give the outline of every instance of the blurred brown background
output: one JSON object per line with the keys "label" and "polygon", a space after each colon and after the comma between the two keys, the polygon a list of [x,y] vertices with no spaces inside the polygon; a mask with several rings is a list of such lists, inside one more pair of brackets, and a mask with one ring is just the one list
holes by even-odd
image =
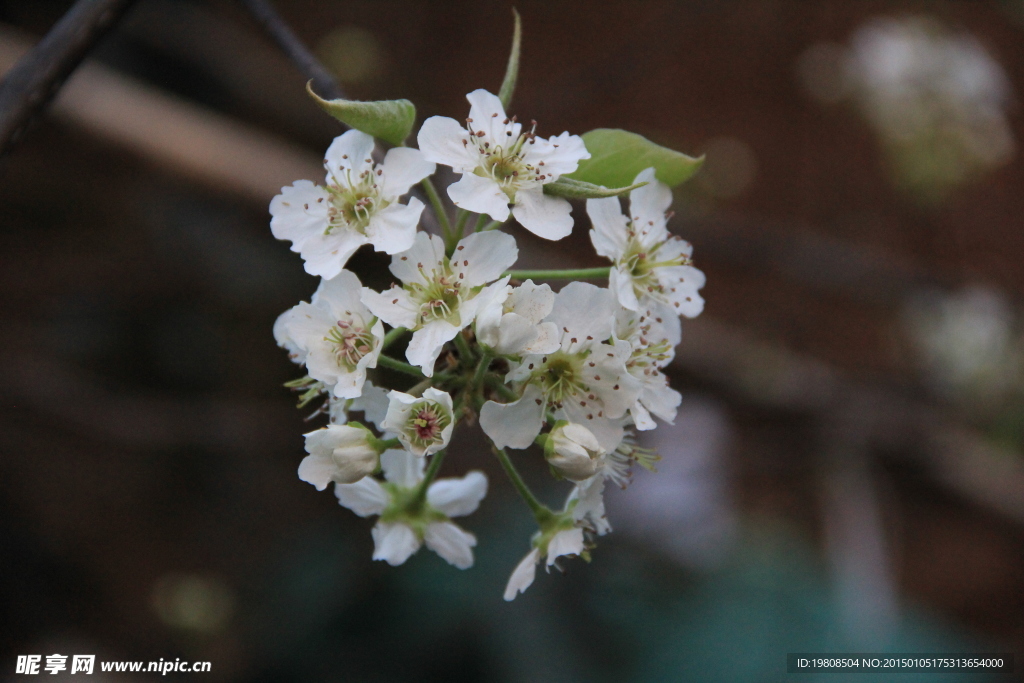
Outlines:
{"label": "blurred brown background", "polygon": [[[491,494],[467,525],[479,538],[478,566],[462,574],[424,551],[399,570],[370,561],[369,525],[295,477],[307,425],[282,385],[295,371],[270,335],[275,316],[311,294],[317,283],[268,228],[267,204],[281,185],[318,176],[320,155],[340,128],[304,95],[304,79],[238,4],[222,0],[140,0],[0,165],[0,278],[3,282],[0,426],[0,678],[13,680],[16,654],[95,653],[101,659],[211,660],[210,681],[644,680],[783,681],[786,652],[1024,652],[1024,328],[1022,322],[1024,10],[1022,2],[797,1],[519,2],[525,32],[519,84],[510,112],[538,122],[541,135],[619,126],[708,160],[700,175],[677,191],[672,230],[694,243],[696,263],[708,276],[706,313],[685,325],[672,380],[685,397],[676,426],[656,430],[664,462],[610,502],[613,533],[588,564],[573,562],[568,577],[544,576],[511,606],[500,601],[503,583],[527,546],[531,522],[481,445],[466,437],[451,471],[482,467],[492,476]],[[292,0],[276,6],[354,99],[409,98],[427,116],[465,117],[467,91],[500,85],[511,34],[510,3]],[[5,70],[68,9],[68,1],[0,2],[0,59]],[[550,245],[517,230],[525,264],[594,264],[581,206],[572,238]],[[351,264],[368,284],[385,284],[387,259],[364,249]],[[949,680],[1003,680],[956,673]]]}

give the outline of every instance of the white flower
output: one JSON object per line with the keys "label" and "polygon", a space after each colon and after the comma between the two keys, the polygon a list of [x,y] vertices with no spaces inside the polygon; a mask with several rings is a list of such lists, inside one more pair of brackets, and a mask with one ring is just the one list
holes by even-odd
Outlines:
{"label": "white flower", "polygon": [[309,274],[331,279],[339,273],[353,253],[363,244],[371,243],[375,250],[393,254],[408,249],[412,243],[424,205],[414,197],[405,205],[398,203],[399,197],[408,192],[411,186],[434,172],[436,165],[425,160],[419,150],[397,146],[388,151],[382,164],[374,165],[371,155],[375,142],[371,136],[352,129],[334,140],[325,155],[324,164],[327,170],[325,187],[303,179],[282,189],[282,193],[273,199],[270,206],[272,232],[276,238],[291,241],[293,251],[299,252],[305,262],[305,269]]}
{"label": "white flower", "polygon": [[518,287],[505,286],[500,288],[490,288],[489,296],[481,304],[476,317],[475,326],[476,336],[479,341],[501,355],[541,354],[554,352],[560,346],[557,326],[553,323],[541,321],[552,311],[555,296],[548,284],[538,285],[528,280]]}
{"label": "white flower", "polygon": [[546,564],[549,569],[559,556],[578,555],[584,551],[584,539],[582,529],[577,527],[561,528],[545,540],[545,534],[538,532],[533,541],[534,547],[515,568],[506,587],[504,594],[504,600],[511,601],[520,593],[524,592],[534,582],[537,564],[546,558]]}
{"label": "white flower", "polygon": [[614,448],[621,439],[626,411],[635,403],[641,384],[628,373],[625,363],[632,351],[630,343],[619,340],[602,343],[611,337],[616,308],[611,292],[587,283],[571,282],[556,295],[553,310],[546,320],[554,323],[560,331],[559,349],[552,353],[525,356],[520,363],[513,362],[505,380],[517,384],[522,398],[505,405],[488,400],[480,412],[480,425],[497,447],[527,448],[539,433],[547,411],[553,410],[556,418],[583,425],[595,435],[604,449]]}
{"label": "white flower", "polygon": [[548,437],[548,445],[545,449],[545,456],[549,464],[567,479],[579,482],[594,476],[598,471],[605,452],[601,447],[596,438],[588,429],[578,424],[569,423],[556,425]]}
{"label": "white flower", "polygon": [[666,309],[655,308],[641,313],[621,308],[616,317],[616,337],[628,341],[633,350],[626,364],[628,370],[642,385],[636,402],[630,409],[630,414],[638,430],[649,430],[657,427],[651,413],[672,425],[682,398],[680,394],[669,386],[668,379],[660,370],[671,362],[674,356],[674,349],[680,340],[679,318]]}
{"label": "white flower", "polygon": [[[484,285],[496,279],[515,262],[518,252],[514,238],[501,232],[485,232],[472,234],[461,240],[451,258],[445,256],[444,242],[439,237],[420,232],[409,250],[393,256],[390,271],[403,282],[402,288],[396,285],[382,293],[363,287],[361,300],[376,315],[393,327],[403,327],[415,331],[406,352],[409,362],[420,367],[426,376],[432,376],[435,362],[443,346],[474,320],[480,304],[488,298],[484,293]],[[507,278],[491,286],[496,288],[505,286]]]}
{"label": "white flower", "polygon": [[418,135],[418,143],[425,159],[447,165],[462,174],[461,179],[447,188],[450,198],[460,208],[490,216],[494,220],[505,222],[509,215],[509,204],[513,205],[512,214],[526,228],[544,239],[559,240],[572,231],[571,205],[564,199],[544,195],[542,186],[578,169],[579,160],[591,158],[581,138],[566,132],[546,140],[535,136],[534,130],[524,131],[521,123],[507,117],[499,98],[485,90],[479,89],[466,96],[471,105],[466,129],[452,118],[434,116],[424,122]]}
{"label": "white flower", "polygon": [[639,312],[653,301],[665,304],[680,314],[692,318],[702,313],[704,301],[697,291],[705,285],[705,274],[691,265],[692,245],[666,231],[666,212],[672,200],[671,189],[656,180],[653,167],[638,173],[634,183],[647,182],[648,184],[630,192],[630,216],[622,215],[618,198],[587,199],[587,211],[593,226],[590,236],[597,253],[612,260],[616,266],[611,270],[609,286],[624,308]]}
{"label": "white flower", "polygon": [[351,484],[374,472],[377,468],[379,452],[368,440],[374,436],[363,426],[338,425],[332,424],[326,427],[316,430],[305,435],[305,447],[309,455],[299,464],[298,475],[300,479],[314,485],[321,492],[332,481],[344,484]]}
{"label": "white flower", "polygon": [[431,387],[424,390],[423,396],[419,398],[394,390],[389,393],[389,408],[382,424],[384,430],[395,435],[407,449],[415,455],[420,457],[434,453],[445,447],[450,439],[454,426],[453,401],[449,394]]}
{"label": "white flower", "polygon": [[353,484],[337,484],[334,489],[340,503],[362,517],[381,515],[372,531],[375,547],[373,559],[386,561],[393,566],[401,565],[425,543],[427,547],[458,568],[465,569],[473,565],[473,548],[476,544],[475,536],[452,523],[449,518],[467,515],[475,511],[487,491],[487,479],[483,473],[473,470],[463,477],[437,480],[428,487],[425,500],[417,507],[415,494],[423,477],[424,460],[402,450],[387,450],[379,458],[386,482],[382,483],[369,476]]}
{"label": "white flower", "polygon": [[330,422],[334,424],[344,424],[348,422],[350,411],[363,412],[365,419],[374,424],[380,431],[384,431],[382,424],[389,406],[389,401],[387,393],[384,389],[374,386],[369,380],[363,383],[362,395],[354,399],[339,399],[335,398],[330,400],[329,411]]}
{"label": "white flower", "polygon": [[343,269],[336,277],[330,280],[322,280],[310,303],[303,302],[281,315],[275,325],[274,332],[279,344],[288,349],[293,360],[301,359],[312,378],[319,381],[337,398],[355,398],[360,396],[368,368],[376,367],[384,335],[383,326],[360,301],[361,285],[356,275]]}

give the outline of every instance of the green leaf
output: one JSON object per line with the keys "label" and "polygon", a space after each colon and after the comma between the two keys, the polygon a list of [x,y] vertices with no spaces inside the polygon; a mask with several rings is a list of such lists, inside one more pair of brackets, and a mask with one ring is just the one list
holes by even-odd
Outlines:
{"label": "green leaf", "polygon": [[415,106],[406,99],[367,102],[338,99],[334,100],[324,100],[313,92],[310,81],[307,85],[307,92],[326,112],[346,125],[397,146],[402,145],[412,129],[416,116]]}
{"label": "green leaf", "polygon": [[521,35],[521,23],[520,16],[517,10],[513,7],[514,21],[514,30],[511,50],[504,79],[499,91],[499,98],[503,106],[507,111],[515,88],[518,75],[520,57]]}
{"label": "green leaf", "polygon": [[619,187],[632,183],[638,173],[649,167],[654,167],[657,179],[671,187],[678,185],[690,178],[702,165],[704,157],[694,158],[656,144],[637,134],[619,129],[596,129],[581,135],[592,158],[581,161],[577,170],[568,176],[574,179],[611,187]]}
{"label": "green leaf", "polygon": [[632,185],[610,189],[587,182],[563,176],[552,182],[542,186],[545,194],[571,199],[583,199],[612,197],[621,195],[648,184],[643,182]]}

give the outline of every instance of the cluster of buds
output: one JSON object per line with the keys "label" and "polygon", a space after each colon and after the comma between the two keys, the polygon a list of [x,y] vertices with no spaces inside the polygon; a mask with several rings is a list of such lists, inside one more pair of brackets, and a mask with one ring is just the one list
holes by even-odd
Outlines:
{"label": "cluster of buds", "polygon": [[[288,384],[303,391],[302,404],[323,400],[314,416],[327,415],[329,423],[305,435],[307,455],[298,467],[299,478],[322,490],[332,483],[339,502],[361,516],[379,516],[373,530],[374,558],[400,565],[424,544],[459,569],[471,567],[476,538],[450,520],[474,512],[487,492],[488,478],[478,470],[453,478],[438,478],[454,430],[477,421],[511,482],[526,503],[539,526],[526,557],[513,572],[504,596],[509,601],[533,582],[536,564],[570,556],[588,557],[596,538],[611,530],[602,500],[606,480],[625,488],[633,462],[649,468],[656,456],[635,446],[634,434],[673,420],[681,398],[663,374],[680,339],[680,319],[701,313],[704,275],[692,265],[690,245],[667,231],[671,190],[659,178],[659,165],[631,172],[629,186],[611,189],[575,174],[592,153],[583,138],[567,133],[544,139],[505,114],[518,66],[511,62],[501,98],[482,89],[470,93],[467,126],[439,115],[425,120],[417,136],[419,150],[396,145],[375,165],[373,126],[356,126],[336,139],[326,153],[324,185],[299,180],[271,202],[272,230],[304,258],[306,271],[323,278],[313,297],[281,315],[274,327],[275,338],[307,375]],[[593,245],[612,264],[599,270],[510,271],[519,256],[509,217],[543,239],[562,239],[574,229],[569,198],[585,198]],[[532,449],[545,459],[553,476],[572,485],[563,504],[549,508],[524,483],[507,449]],[[366,288],[345,264],[364,243],[390,255],[394,285],[383,291]],[[401,200],[418,182],[431,203],[442,235],[429,234],[419,226],[425,204],[414,198]],[[430,179],[439,163],[462,176],[446,189],[455,211],[455,221]],[[578,280],[608,277],[607,288]],[[381,387],[384,378],[405,378],[399,386]],[[629,196],[625,214],[619,196]],[[405,346],[404,360],[393,352]]]}

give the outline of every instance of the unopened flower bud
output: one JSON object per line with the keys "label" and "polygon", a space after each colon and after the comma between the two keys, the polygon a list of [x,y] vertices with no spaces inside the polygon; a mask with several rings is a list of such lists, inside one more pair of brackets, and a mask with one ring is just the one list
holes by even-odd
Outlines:
{"label": "unopened flower bud", "polygon": [[604,454],[595,436],[586,428],[577,424],[567,423],[555,427],[549,436],[545,451],[545,455],[550,465],[566,478],[575,481],[582,481],[596,475],[601,463],[600,457]]}
{"label": "unopened flower bud", "polygon": [[330,425],[305,435],[305,447],[309,454],[299,466],[298,477],[322,490],[332,481],[344,484],[353,483],[372,473],[377,469],[379,461],[379,449],[375,443],[376,439],[370,431],[357,423],[346,425]]}

